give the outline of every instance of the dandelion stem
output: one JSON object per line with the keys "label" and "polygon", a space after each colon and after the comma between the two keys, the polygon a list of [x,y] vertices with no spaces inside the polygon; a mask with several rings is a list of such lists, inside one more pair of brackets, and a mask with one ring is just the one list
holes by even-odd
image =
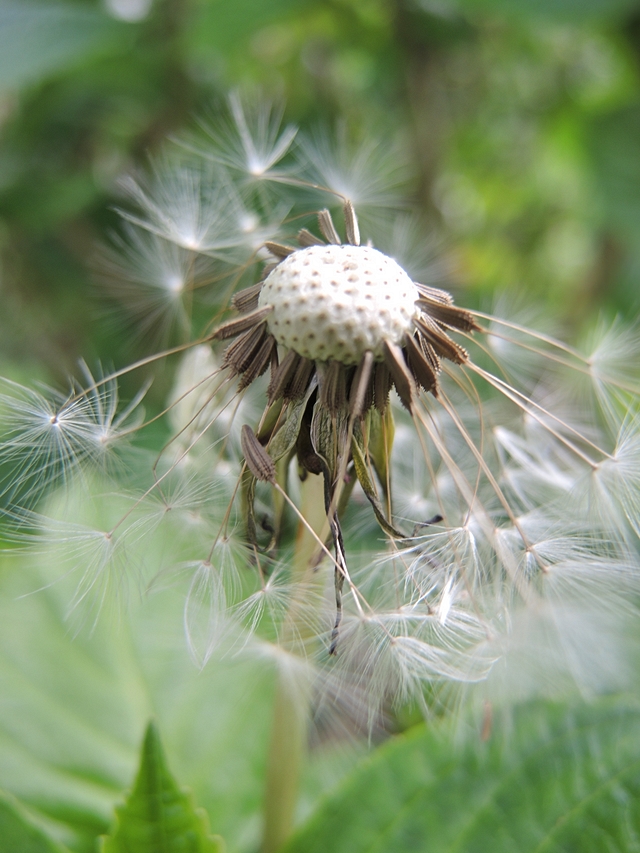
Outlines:
{"label": "dandelion stem", "polygon": [[[279,675],[276,691],[265,782],[263,853],[275,853],[289,837],[293,824],[301,772],[305,756],[309,713],[309,693],[284,669]],[[322,585],[321,573],[314,571],[318,535],[326,531],[326,516],[324,510],[324,485],[321,475],[309,475],[301,485],[301,514],[308,526],[300,524],[292,564],[292,579],[300,594],[294,597],[287,615],[283,640],[285,646],[298,646],[312,635],[304,616],[304,603],[301,599],[310,594],[310,584]]]}
{"label": "dandelion stem", "polygon": [[281,675],[278,682],[275,698],[266,776],[264,811],[264,832],[262,853],[276,853],[291,834],[298,795],[300,775],[305,753],[308,712],[308,707],[295,682]]}

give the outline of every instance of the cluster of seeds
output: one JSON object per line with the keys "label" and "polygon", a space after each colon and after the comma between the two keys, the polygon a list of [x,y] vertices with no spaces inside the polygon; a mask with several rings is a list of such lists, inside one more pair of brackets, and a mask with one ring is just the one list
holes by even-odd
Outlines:
{"label": "cluster of seeds", "polygon": [[279,344],[311,360],[327,361],[334,359],[346,365],[357,365],[368,350],[379,360],[383,359],[383,341],[401,344],[406,333],[410,331],[419,310],[416,306],[420,293],[405,271],[391,258],[372,248],[346,245],[308,246],[289,255],[268,275],[263,284],[259,300],[259,307],[273,306],[267,321],[269,330]]}

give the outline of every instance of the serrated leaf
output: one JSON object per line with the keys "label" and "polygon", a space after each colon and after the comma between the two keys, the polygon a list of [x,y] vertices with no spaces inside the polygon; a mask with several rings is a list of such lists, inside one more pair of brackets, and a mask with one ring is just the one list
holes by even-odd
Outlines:
{"label": "serrated leaf", "polygon": [[[273,672],[260,660],[209,661],[205,674],[193,665],[188,652],[183,629],[184,590],[176,586],[140,599],[132,595],[125,612],[102,612],[96,625],[69,626],[68,607],[77,580],[63,578],[49,586],[56,567],[45,554],[27,558],[0,556],[0,786],[14,794],[51,831],[54,838],[77,853],[95,853],[95,837],[108,832],[115,808],[136,772],[140,735],[151,716],[159,720],[167,747],[176,762],[178,777],[193,789],[197,803],[207,809],[213,826],[238,850],[256,849],[260,833],[261,783],[270,718]],[[153,565],[160,565],[161,551],[170,545],[162,536],[152,548],[145,544],[145,555]]]}
{"label": "serrated leaf", "polygon": [[536,704],[519,710],[507,731],[495,730],[488,743],[481,743],[478,733],[464,746],[457,745],[452,734],[422,728],[385,746],[332,797],[285,847],[286,853],[372,853],[376,851],[446,853],[567,853],[631,853],[640,850],[640,707],[610,699],[572,711],[565,706]]}
{"label": "serrated leaf", "polygon": [[0,791],[0,850],[4,853],[68,853],[67,848],[55,842],[33,823],[26,812],[15,799]]}
{"label": "serrated leaf", "polygon": [[207,815],[203,810],[194,808],[190,793],[179,788],[169,770],[156,727],[151,722],[147,728],[142,748],[140,768],[132,791],[124,805],[116,808],[116,828],[111,836],[102,839],[101,853],[224,853],[222,839],[209,834]]}
{"label": "serrated leaf", "polygon": [[53,2],[42,3],[31,0],[0,0],[0,89],[11,89],[43,79],[53,72],[73,66],[78,61],[105,49],[124,31],[124,27],[97,10],[76,5]]}

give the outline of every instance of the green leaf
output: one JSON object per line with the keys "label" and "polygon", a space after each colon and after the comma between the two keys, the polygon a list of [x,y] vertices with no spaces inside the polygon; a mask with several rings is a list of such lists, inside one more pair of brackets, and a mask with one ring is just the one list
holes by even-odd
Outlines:
{"label": "green leaf", "polygon": [[599,194],[607,226],[617,234],[629,239],[632,245],[637,243],[639,229],[640,201],[640,108],[636,104],[598,116],[590,123],[587,144],[594,166],[594,187]]}
{"label": "green leaf", "polygon": [[421,728],[386,745],[337,792],[323,806],[286,846],[286,853],[373,853],[379,851],[445,853],[568,853],[573,850],[582,853],[629,853],[640,849],[640,709],[634,704],[609,699],[571,711],[565,706],[536,703],[518,711],[509,726],[494,731],[488,743],[482,743],[476,732],[464,746],[456,743],[450,725],[439,731]]}
{"label": "green leaf", "polygon": [[102,839],[101,853],[222,853],[224,846],[221,838],[210,835],[206,813],[200,809],[194,809],[190,794],[180,789],[169,772],[156,726],[151,722],[147,728],[142,748],[140,768],[132,791],[125,805],[116,809],[117,819],[116,828],[110,837]]}
{"label": "green leaf", "polygon": [[[133,595],[124,613],[104,611],[95,624],[69,626],[68,613],[76,578],[63,579],[46,590],[42,589],[57,571],[50,554],[42,557],[43,575],[36,571],[39,558],[32,556],[27,560],[0,556],[0,785],[19,798],[39,820],[52,828],[52,836],[78,853],[95,853],[95,837],[108,832],[114,809],[134,775],[138,760],[139,742],[150,717],[157,719],[180,778],[193,789],[197,803],[206,809],[214,826],[238,851],[256,847],[260,831],[261,783],[270,717],[273,672],[260,661],[209,662],[203,673],[190,661],[183,630],[184,590],[174,587],[139,600]],[[146,556],[152,565],[161,565],[161,555],[147,544]],[[169,549],[170,541],[161,537],[157,547]]]}
{"label": "green leaf", "polygon": [[34,83],[57,71],[69,68],[80,60],[100,52],[112,45],[114,38],[125,31],[124,25],[119,24],[103,13],[82,6],[51,2],[44,3],[31,0],[0,0],[0,89],[15,89],[27,83]]}
{"label": "green leaf", "polygon": [[21,806],[12,797],[0,791],[0,848],[3,853],[67,853],[67,849],[53,841],[38,827],[34,824]]}
{"label": "green leaf", "polygon": [[[99,616],[71,608],[79,577],[54,552],[45,550],[27,556],[0,554],[0,785],[19,799],[56,840],[77,853],[95,853],[95,838],[109,832],[114,810],[137,770],[141,737],[150,718],[156,719],[177,777],[193,790],[196,802],[207,810],[211,823],[236,853],[247,853],[258,848],[261,828],[262,791],[275,673],[262,656],[232,656],[224,660],[210,659],[204,671],[193,664],[184,635],[184,588],[179,581],[154,587],[149,595],[126,594],[127,578],[146,587],[138,572],[143,562],[153,574],[185,557],[192,533],[187,526],[183,534],[157,531],[128,552],[129,562],[118,571],[118,588],[127,605],[117,608],[113,596]],[[326,769],[327,758],[322,766],[310,765],[304,785],[308,808],[336,777]],[[85,492],[76,498],[68,494],[64,498],[65,511],[87,524]],[[94,508],[98,517],[113,501],[112,496]],[[341,758],[335,772],[343,776],[349,765]]]}

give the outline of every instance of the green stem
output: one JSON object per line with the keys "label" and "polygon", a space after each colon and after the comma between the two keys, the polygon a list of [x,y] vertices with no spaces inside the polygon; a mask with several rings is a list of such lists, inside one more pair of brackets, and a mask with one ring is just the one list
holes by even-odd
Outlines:
{"label": "green stem", "polygon": [[[309,714],[309,697],[307,688],[285,664],[278,676],[265,781],[263,853],[276,853],[290,836],[293,825],[302,768],[305,757]],[[315,573],[309,564],[318,551],[317,540],[300,524],[292,567],[293,583],[298,584],[299,594],[294,595],[283,630],[282,643],[286,654],[300,649],[300,641],[310,637],[310,628],[303,618],[305,601],[310,592],[309,586],[316,577],[318,585],[322,584],[321,572]],[[314,531],[320,535],[326,526],[326,516],[324,510],[324,490],[322,477],[310,474],[301,485],[301,512]]]}
{"label": "green stem", "polygon": [[300,688],[281,674],[277,686],[265,783],[263,853],[276,853],[288,838],[293,825],[301,772],[306,749],[308,714],[308,703],[300,694]]}

